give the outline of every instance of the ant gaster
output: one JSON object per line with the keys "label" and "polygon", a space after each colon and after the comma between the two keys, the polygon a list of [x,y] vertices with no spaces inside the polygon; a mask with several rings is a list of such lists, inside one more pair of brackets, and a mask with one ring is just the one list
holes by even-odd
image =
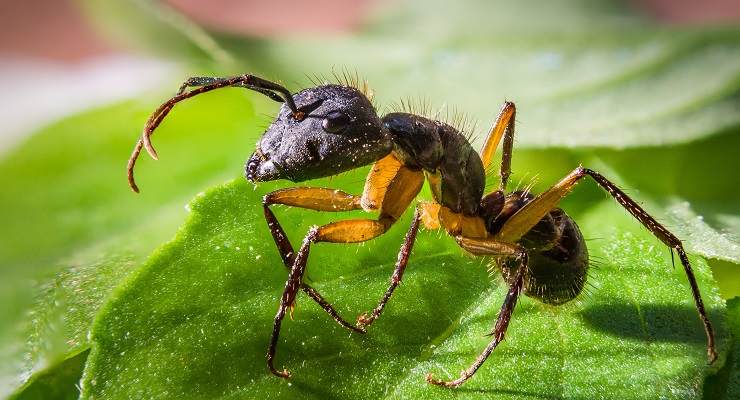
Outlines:
{"label": "ant gaster", "polygon": [[[465,250],[473,255],[493,257],[509,288],[491,334],[491,342],[472,364],[454,381],[439,380],[428,374],[425,380],[436,385],[456,387],[472,377],[504,337],[521,292],[546,304],[559,305],[578,297],[587,279],[589,259],[585,241],[576,223],[557,205],[583,177],[590,177],[661,241],[678,254],[688,279],[697,310],[706,332],[709,363],[716,359],[713,329],[706,313],[694,274],[681,242],[614,184],[595,171],[579,166],[548,190],[536,196],[526,192],[505,193],[511,165],[516,110],[513,103],[505,102],[478,154],[458,130],[449,124],[409,113],[391,113],[379,118],[367,95],[351,85],[323,84],[292,94],[283,86],[252,75],[242,75],[230,78],[197,77],[188,79],[175,96],[160,106],[149,119],[128,163],[128,176],[131,189],[139,192],[132,175],[135,162],[143,147],[157,159],[149,137],[176,103],[199,94],[223,87],[241,87],[259,92],[283,104],[277,117],[265,132],[245,167],[246,178],[253,182],[283,179],[297,182],[334,175],[373,163],[361,196],[329,188],[295,187],[278,190],[265,196],[263,202],[267,224],[289,273],[275,319],[267,357],[267,365],[272,373],[283,378],[291,377],[289,371],[275,369],[274,360],[282,321],[287,311],[292,312],[298,291],[302,291],[315,301],[340,325],[352,331],[363,333],[380,315],[403,276],[420,224],[430,229],[444,229]],[[426,179],[429,183],[434,201],[418,203],[409,229],[401,246],[388,289],[374,309],[359,316],[355,324],[345,321],[321,294],[303,281],[311,245],[322,242],[355,243],[367,241],[385,233],[414,201]],[[376,218],[343,220],[310,229],[296,253],[270,207],[276,204],[328,212],[359,210],[378,213]],[[503,139],[503,152],[498,189],[484,195],[485,173],[499,144]]]}

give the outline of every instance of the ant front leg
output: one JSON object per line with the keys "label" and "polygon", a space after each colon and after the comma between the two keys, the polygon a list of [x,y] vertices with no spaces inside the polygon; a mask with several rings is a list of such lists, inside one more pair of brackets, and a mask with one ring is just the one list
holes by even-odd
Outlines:
{"label": "ant front leg", "polygon": [[[270,208],[272,204],[278,204],[320,211],[331,212],[350,211],[362,209],[366,211],[376,210],[380,208],[393,181],[396,180],[395,187],[398,187],[399,183],[410,179],[401,170],[402,166],[399,160],[393,155],[388,155],[374,164],[366,180],[365,188],[361,197],[355,196],[339,190],[320,188],[301,187],[284,189],[267,194],[263,199],[264,214],[275,243],[286,267],[290,270],[295,260],[295,255],[293,247],[279,222]],[[365,327],[358,317],[358,326],[353,325],[342,318],[329,302],[324,299],[318,291],[303,282],[300,288],[315,301],[340,325],[350,330],[360,333],[366,333]],[[397,194],[399,189],[394,189]]]}
{"label": "ant front leg", "polygon": [[[380,206],[380,214],[376,220],[368,219],[346,220],[334,222],[320,227],[310,229],[293,261],[289,275],[274,322],[273,329],[267,356],[268,367],[273,374],[285,378],[291,377],[287,370],[277,371],[274,367],[274,362],[281,325],[287,310],[293,307],[298,290],[301,286],[309,255],[311,244],[323,242],[338,243],[360,243],[382,235],[396,222],[419,192],[424,180],[423,172],[404,167],[400,167],[383,190],[382,202]],[[301,201],[314,207],[328,207],[329,203],[325,201],[317,201],[315,197],[309,197]],[[356,197],[349,198],[341,196],[347,207],[356,207],[357,201]],[[287,246],[283,245],[281,250],[288,250]],[[280,228],[279,236],[284,234]],[[282,201],[287,202],[288,195]],[[274,236],[277,243],[278,238]]]}
{"label": "ant front leg", "polygon": [[[268,194],[263,199],[263,208],[266,221],[285,266],[290,270],[295,262],[295,253],[293,247],[279,222],[270,208],[271,205],[278,204],[320,211],[335,212],[356,210],[361,209],[360,202],[360,197],[338,190],[323,188],[298,187],[278,190]],[[299,287],[318,304],[340,325],[347,329],[360,333],[365,333],[364,329],[355,326],[343,319],[328,301],[324,299],[318,291],[302,281]]]}
{"label": "ant front leg", "polygon": [[268,366],[273,374],[285,378],[291,377],[287,370],[277,371],[274,367],[273,362],[275,355],[282,321],[288,308],[293,307],[298,290],[301,286],[307,263],[311,244],[322,242],[343,243],[358,243],[372,239],[386,232],[395,221],[391,216],[382,215],[378,220],[350,220],[340,221],[309,230],[299,250],[294,259],[294,263],[287,281],[285,287],[275,319],[267,357]]}
{"label": "ant front leg", "polygon": [[357,320],[357,327],[364,330],[374,322],[381,314],[390,298],[402,280],[403,274],[408,263],[409,257],[417,235],[421,218],[421,213],[418,207],[415,212],[411,225],[406,235],[403,243],[400,249],[392,276],[390,285],[378,304],[369,315],[366,313],[361,314]]}
{"label": "ant front leg", "polygon": [[707,339],[707,352],[709,363],[713,363],[717,357],[714,340],[714,331],[705,309],[698,285],[689,260],[686,254],[681,241],[650,215],[636,202],[614,184],[596,171],[582,167],[578,167],[553,187],[539,195],[523,207],[509,219],[495,236],[496,239],[510,242],[518,240],[540,221],[544,216],[557,206],[561,199],[567,195],[582,178],[589,176],[604,189],[623,207],[656,237],[671,249],[676,251],[683,266],[690,285],[696,308],[702,321]]}
{"label": "ant front leg", "polygon": [[431,373],[426,374],[427,382],[435,385],[447,387],[458,387],[474,375],[494,350],[503,340],[519,296],[522,290],[524,279],[528,266],[528,257],[526,251],[519,245],[496,241],[488,239],[476,239],[459,236],[455,238],[460,246],[472,254],[481,256],[512,257],[519,261],[519,266],[513,279],[510,284],[509,289],[499,312],[494,328],[489,335],[494,338],[476,359],[470,367],[462,371],[459,378],[451,381],[435,379]]}
{"label": "ant front leg", "polygon": [[[410,254],[416,239],[420,222],[430,229],[439,229],[439,223],[437,216],[439,209],[439,204],[423,202],[416,207],[414,216],[398,255],[390,285],[376,307],[369,313],[363,313],[357,317],[357,327],[365,331],[380,315],[401,281],[409,259]],[[362,200],[363,207],[376,208],[384,201],[388,189],[402,167],[400,163],[394,156],[390,155],[376,162],[367,180]]]}

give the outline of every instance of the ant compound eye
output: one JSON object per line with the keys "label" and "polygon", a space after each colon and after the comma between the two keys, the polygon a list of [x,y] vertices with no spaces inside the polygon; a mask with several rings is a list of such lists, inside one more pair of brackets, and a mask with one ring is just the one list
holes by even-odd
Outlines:
{"label": "ant compound eye", "polygon": [[350,123],[350,119],[347,115],[342,112],[338,111],[329,112],[323,120],[322,126],[325,131],[329,133],[337,133],[345,129]]}

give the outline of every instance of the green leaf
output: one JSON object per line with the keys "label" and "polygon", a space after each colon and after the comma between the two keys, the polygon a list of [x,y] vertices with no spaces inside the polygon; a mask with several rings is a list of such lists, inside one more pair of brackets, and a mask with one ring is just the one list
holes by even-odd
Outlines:
{"label": "green leaf", "polygon": [[[120,280],[128,274],[153,244],[173,231],[172,227],[183,211],[183,201],[168,202],[164,199],[165,205],[148,211],[159,218],[146,224],[124,231],[109,241],[87,251],[80,250],[75,262],[68,262],[75,267],[61,274],[50,288],[45,301],[39,304],[34,329],[41,330],[32,342],[34,346],[30,354],[33,359],[54,363],[67,351],[76,351],[88,347],[87,334],[90,321],[107,294]],[[640,188],[640,192],[633,194],[640,199],[657,199],[663,193],[677,193],[692,197],[703,188],[710,191],[706,196],[719,198],[722,190],[727,192],[726,200],[734,201],[737,191],[723,189],[723,181],[701,180],[700,171],[688,176],[690,185],[677,188],[665,182],[680,184],[690,169],[660,169],[661,165],[676,165],[689,151],[696,151],[699,157],[711,160],[711,151],[720,151],[716,160],[728,160],[721,151],[731,151],[736,135],[729,135],[693,145],[674,148],[634,150],[613,155],[602,152],[596,153],[596,158],[587,154],[574,155],[561,151],[516,151],[514,183],[526,184],[531,176],[539,174],[537,190],[541,190],[565,174],[582,160],[589,166],[596,166],[596,160],[609,160],[628,180],[628,184],[620,182],[627,188]],[[226,95],[208,97],[184,111],[178,111],[158,135],[156,140],[164,154],[173,154],[160,161],[170,168],[182,165],[167,158],[182,158],[191,151],[192,140],[199,140],[201,126],[223,123],[217,116],[230,112],[223,109],[233,99]],[[167,176],[152,176],[158,174],[169,175],[171,171],[163,171],[144,161],[140,173],[144,196],[156,195],[156,190],[149,188],[157,178],[167,183]],[[603,200],[603,195],[590,185],[586,185],[574,194],[573,208],[579,210],[591,200]],[[307,217],[293,211],[294,221],[284,221],[289,225],[302,229],[320,220],[309,212]],[[362,180],[361,172],[330,182],[332,186],[359,189],[356,184]],[[644,176],[637,170],[630,169],[630,165],[647,155],[651,156],[644,161],[642,171],[654,171],[654,176]],[[343,263],[356,256],[354,252],[336,254],[332,262]],[[68,129],[74,132],[86,133],[80,128],[92,124],[83,119],[83,123],[70,123]],[[113,117],[118,112],[115,108],[109,115],[97,116],[95,120],[110,120],[112,125],[122,124]],[[260,192],[252,192],[243,201],[258,205]],[[243,157],[231,151],[233,168],[240,167]],[[377,275],[378,291],[384,285],[389,270]],[[122,188],[121,198],[132,202],[143,200],[130,196]],[[660,210],[659,201],[652,200],[649,209],[652,213]],[[245,140],[244,148],[249,148],[256,132],[252,131]],[[230,153],[221,149],[214,149],[214,156]],[[224,138],[221,146],[230,146],[230,138]],[[433,236],[431,240],[434,249],[439,248]],[[395,242],[381,248],[396,248]],[[400,226],[395,233],[398,237],[404,228]],[[269,252],[275,251],[267,244],[265,250]],[[240,116],[230,116],[232,120],[239,121]],[[708,164],[711,169],[724,166]],[[244,121],[245,127],[251,126],[251,121]],[[130,127],[121,128],[121,136]],[[125,244],[133,249],[121,248],[121,243]],[[605,237],[597,230],[594,236]],[[269,236],[261,239],[269,244]],[[453,246],[452,254],[460,254]],[[148,233],[152,239],[148,240],[143,235]],[[64,327],[49,330],[50,326]],[[277,296],[279,289],[271,294]],[[277,263],[267,268],[276,268]],[[211,146],[220,145],[214,141]],[[123,152],[121,162],[127,153]],[[702,212],[712,211],[711,207]]]}
{"label": "green leaf", "polygon": [[[86,262],[84,256],[75,265],[81,266],[62,274],[55,287],[56,291],[52,290],[49,302],[54,302],[58,299],[67,299],[67,304],[63,301],[51,308],[46,309],[47,305],[39,306],[43,314],[58,314],[64,312],[59,318],[63,320],[71,321],[71,337],[82,348],[88,345],[85,339],[89,321],[107,292],[114,287],[120,277],[125,276],[131,269],[135,262],[135,257],[129,262],[116,261],[115,252],[93,251],[88,252],[98,257],[88,257]],[[515,158],[515,183],[523,178],[526,184],[528,177],[539,171],[539,183],[537,187],[539,191],[566,173],[582,158],[570,155],[566,152],[517,151]],[[174,125],[171,130],[165,126],[163,130],[158,137],[157,142],[169,139],[174,143],[168,143],[168,153],[180,151],[185,155],[191,142],[181,143],[181,149],[173,142],[179,139],[178,133],[192,140],[198,132],[193,132],[193,136],[186,134],[187,130],[182,132],[177,121],[169,122]],[[120,250],[120,243],[135,245],[147,240],[140,235],[147,232],[152,233],[151,228],[160,225],[158,221],[152,221],[140,229],[125,233],[118,237],[113,237],[110,244],[112,248]],[[307,216],[308,220],[304,221],[300,213],[292,212],[293,220],[289,219],[283,223],[301,230],[299,234],[310,224],[329,220],[325,217],[315,216],[311,213]],[[603,198],[600,192],[586,192],[579,190],[574,195],[574,209],[579,209],[590,200]],[[332,186],[359,189],[356,184],[362,180],[361,172],[331,181]],[[214,96],[205,103],[197,105],[199,111],[206,115],[216,112],[211,110],[212,106],[218,108],[224,106],[218,100],[219,96]],[[151,210],[164,215],[168,209],[176,214],[169,222],[176,220],[182,208],[182,202],[176,201],[174,205],[168,205],[160,210]],[[252,206],[259,204],[260,193],[251,191],[243,201],[251,202]],[[383,271],[377,279],[378,290],[381,290],[387,278],[388,271]],[[330,260],[339,263],[346,262],[347,254],[338,254]],[[38,338],[38,342],[47,346],[49,341],[58,336],[42,336]],[[155,168],[147,167],[144,163],[147,174],[166,173]],[[39,318],[40,322],[36,327],[47,328],[48,322],[43,318]],[[216,119],[203,118],[202,124],[219,123]],[[266,237],[265,251],[274,251],[269,243],[269,237]],[[391,238],[393,242],[381,248],[395,248],[398,244]],[[41,355],[34,353],[33,357],[44,358],[47,349],[43,349]],[[397,238],[405,228],[401,226],[395,232]],[[434,249],[438,249],[438,245],[434,239],[435,235],[431,240]],[[234,212],[240,216],[233,221],[241,222],[241,214],[238,210]],[[187,118],[185,112],[174,118]],[[143,196],[148,195],[147,185],[143,184],[145,191]],[[658,166],[663,162],[662,157],[657,157]],[[459,250],[453,247],[452,253],[459,255]],[[352,259],[357,253],[350,252],[348,258]],[[155,235],[166,235],[168,231],[155,233]],[[87,307],[79,307],[77,303],[89,305]],[[283,274],[278,274],[278,280],[284,278]],[[73,125],[69,128],[73,130],[80,128]],[[275,268],[279,264],[271,264],[270,268]],[[666,179],[656,179],[659,184]],[[649,171],[660,169],[648,167]],[[72,307],[68,307],[70,301],[74,303]],[[244,141],[254,141],[253,137]],[[166,157],[161,163],[168,162]],[[189,119],[187,124],[194,124]],[[588,186],[581,186],[589,191]],[[139,257],[144,253],[138,252]],[[264,224],[261,220],[257,224]],[[272,294],[277,296],[278,291]],[[658,150],[655,154],[661,154]],[[646,189],[649,194],[652,191]],[[600,233],[597,237],[603,237]],[[145,246],[140,250],[146,250]]]}
{"label": "green leaf", "polygon": [[[586,236],[606,238],[588,242],[595,260],[592,279],[597,288],[573,305],[557,309],[523,298],[516,311],[507,339],[470,383],[457,392],[428,386],[423,378],[427,371],[450,379],[482,350],[506,289],[496,278],[489,277],[484,260],[465,257],[450,238],[426,231],[420,237],[403,284],[384,315],[366,336],[348,334],[305,297],[299,297],[295,322],[285,322],[278,354],[278,366],[286,365],[295,375],[289,382],[267,374],[264,356],[279,295],[286,275],[261,215],[260,197],[269,186],[256,191],[241,179],[210,191],[191,204],[192,214],[174,241],[155,253],[145,266],[121,287],[95,320],[92,334],[94,343],[83,381],[83,398],[224,398],[257,396],[272,398],[444,398],[481,392],[513,398],[543,397],[592,398],[604,393],[621,398],[700,398],[701,384],[711,369],[706,364],[706,342],[682,268],[671,268],[668,251],[613,203],[604,201],[585,212],[576,213]],[[408,217],[388,234],[365,245],[318,245],[313,248],[308,269],[312,282],[349,318],[371,308],[385,289]],[[729,345],[721,297],[715,289],[706,263],[694,257],[694,264],[723,354]],[[295,243],[309,225],[325,219],[311,213],[279,210],[280,215]]]}
{"label": "green leaf", "polygon": [[91,16],[97,28],[104,32],[112,39],[122,44],[147,49],[160,55],[165,54],[193,59],[208,58],[225,66],[234,62],[231,56],[199,26],[178,13],[164,3],[157,3],[146,0],[134,0],[103,2],[79,0],[78,4],[81,10]]}
{"label": "green leaf", "polygon": [[[161,224],[155,221],[138,229],[125,230],[120,236],[114,236],[107,245],[109,250],[104,251],[93,248],[86,257],[79,256],[78,261],[70,264],[79,266],[62,273],[55,284],[50,287],[48,301],[38,306],[40,313],[34,328],[43,330],[33,342],[35,347],[31,354],[34,360],[47,359],[53,362],[66,352],[86,348],[88,344],[86,338],[89,322],[106,295],[131,269],[150,248],[145,246],[133,251],[134,256],[124,257],[128,251],[121,250],[119,243],[141,244],[143,233],[149,232],[160,238],[150,241],[153,243],[166,237],[179,217],[183,202],[176,200],[173,204],[165,202],[164,208],[149,210],[169,221],[170,227],[157,233],[151,229]],[[732,149],[734,134],[697,145],[663,149],[637,150],[619,153],[623,159],[611,157],[607,154],[598,154],[597,158],[607,159],[621,171],[632,171],[628,178],[643,176],[638,172],[629,168],[629,164],[649,153],[654,163],[654,167],[647,167],[642,170],[663,172],[643,181],[638,179],[626,187],[639,187],[646,198],[653,198],[663,193],[683,193],[674,186],[663,187],[666,181],[671,182],[674,175],[685,177],[686,171],[679,169],[662,169],[657,167],[663,164],[676,165],[675,157],[680,160],[687,152],[698,149],[700,156],[710,158],[711,149]],[[166,145],[169,152],[187,154],[190,150],[191,140],[199,137],[195,131],[192,135],[186,133],[191,130],[199,130],[200,125],[194,125],[196,120],[205,125],[219,123],[219,119],[206,116],[215,113],[210,107],[223,109],[225,103],[233,100],[225,97],[223,105],[219,100],[219,96],[212,96],[210,100],[215,102],[194,105],[185,112],[175,114],[172,131],[165,126],[156,141],[172,141]],[[569,156],[567,152],[526,152],[518,151],[515,160],[515,177],[526,178],[540,170],[539,189],[556,180],[581,160],[588,160],[587,156]],[[696,177],[690,176],[688,182],[693,182],[694,186],[684,187],[684,196],[696,197],[695,189],[708,188],[710,196],[720,196],[724,181],[701,180],[697,171]],[[59,336],[57,332],[45,332],[49,325],[53,326],[60,320],[69,325],[67,334]],[[78,124],[70,124],[68,130],[86,133],[79,128],[91,124],[87,122]],[[111,115],[94,119],[109,119],[113,125],[121,123]],[[169,173],[155,168],[147,168],[147,174]],[[178,128],[177,118],[185,118],[184,123],[188,128]],[[240,159],[233,162],[234,167],[241,164],[241,155],[230,154]],[[729,190],[729,200],[735,199],[736,191]],[[145,189],[144,196],[150,195],[146,183],[141,183]],[[177,133],[188,137],[189,141],[181,141]],[[87,307],[74,306],[68,307],[70,303],[81,303]],[[52,352],[46,347],[59,341]],[[362,176],[354,176],[350,181],[360,181]],[[167,183],[166,177],[160,176],[149,180],[160,179]],[[718,160],[730,159],[720,153]],[[72,346],[66,348],[65,341],[71,341]],[[660,207],[656,205],[650,211],[659,211]],[[341,182],[334,181],[332,185],[342,186]],[[146,182],[149,177],[144,174],[142,182]],[[224,146],[229,145],[229,139],[224,139]],[[63,299],[54,307],[50,307],[59,299]],[[244,141],[254,141],[254,135]],[[121,135],[125,134],[126,127],[122,127]],[[714,210],[710,206],[702,212]],[[167,210],[174,215],[167,218]],[[217,150],[222,154],[227,154],[225,150]],[[122,197],[129,194],[122,190]],[[244,126],[250,126],[250,122],[246,121]],[[250,201],[259,201],[257,196]],[[15,204],[16,210],[22,205]],[[337,260],[342,259],[341,255],[337,255]],[[193,121],[186,116],[192,115]],[[586,164],[593,166],[593,161]],[[305,226],[315,221],[310,220]],[[49,182],[41,181],[40,185]],[[162,163],[168,162],[166,157]],[[243,146],[249,148],[249,143]]]}

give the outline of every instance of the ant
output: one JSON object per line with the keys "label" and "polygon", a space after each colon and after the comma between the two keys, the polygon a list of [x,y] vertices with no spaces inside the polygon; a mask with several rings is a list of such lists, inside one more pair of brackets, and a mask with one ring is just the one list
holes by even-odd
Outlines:
{"label": "ant", "polygon": [[[426,374],[427,383],[448,387],[457,387],[473,376],[504,337],[520,293],[551,305],[561,305],[577,297],[585,285],[589,267],[589,256],[585,241],[575,221],[558,207],[559,203],[583,177],[590,177],[655,236],[677,254],[685,270],[696,306],[707,337],[707,353],[710,364],[716,360],[713,328],[707,316],[695,277],[681,241],[652,217],[618,187],[596,171],[579,166],[552,187],[539,195],[521,191],[505,192],[511,169],[516,109],[514,103],[505,101],[479,153],[458,130],[449,124],[410,113],[394,112],[380,117],[364,92],[351,84],[321,84],[293,94],[282,85],[248,74],[228,78],[194,77],[184,82],[176,95],[161,105],[150,117],[128,163],[128,177],[131,188],[138,193],[133,173],[136,160],[144,147],[155,160],[157,156],[150,137],[176,103],[200,94],[224,87],[239,87],[256,91],[282,104],[277,117],[266,130],[245,166],[246,179],[254,183],[282,179],[298,182],[330,176],[371,164],[362,195],[355,195],[329,188],[299,186],[278,190],[265,195],[263,201],[264,214],[270,231],[289,274],[275,318],[267,356],[267,365],[274,375],[289,379],[290,371],[275,369],[274,362],[281,325],[287,311],[292,314],[297,293],[302,291],[319,304],[337,323],[351,331],[362,333],[378,318],[402,279],[421,222],[427,229],[444,229],[465,250],[473,255],[493,257],[509,288],[490,336],[492,340],[472,364],[455,380],[445,381]],[[418,195],[425,180],[429,183],[434,201],[417,203],[409,230],[401,246],[388,289],[374,309],[359,316],[355,324],[347,322],[319,292],[303,281],[311,245],[322,242],[353,243],[368,241],[385,233],[397,221]],[[375,218],[342,220],[309,229],[297,253],[271,209],[274,204],[328,212],[360,210],[379,213]],[[498,189],[484,195],[485,173],[499,144],[503,139],[503,151]]]}

